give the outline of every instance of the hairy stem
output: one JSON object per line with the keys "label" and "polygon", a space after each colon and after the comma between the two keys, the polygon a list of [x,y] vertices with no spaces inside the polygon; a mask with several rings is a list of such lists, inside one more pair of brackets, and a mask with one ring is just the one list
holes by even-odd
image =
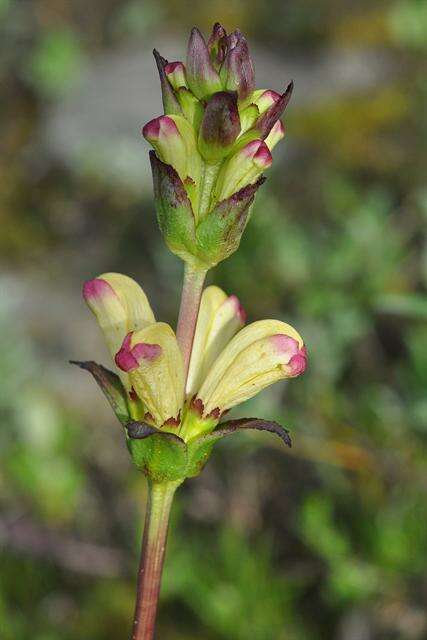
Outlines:
{"label": "hairy stem", "polygon": [[180,482],[153,483],[149,481],[149,491],[141,553],[137,584],[137,591],[133,629],[131,640],[152,640],[154,637],[156,614],[158,602],[165,551],[170,511],[174,493]]}
{"label": "hairy stem", "polygon": [[186,263],[184,273],[184,278],[180,308],[177,327],[177,339],[182,351],[184,362],[185,377],[187,378],[193,342],[203,286],[206,275],[206,270],[195,270]]}

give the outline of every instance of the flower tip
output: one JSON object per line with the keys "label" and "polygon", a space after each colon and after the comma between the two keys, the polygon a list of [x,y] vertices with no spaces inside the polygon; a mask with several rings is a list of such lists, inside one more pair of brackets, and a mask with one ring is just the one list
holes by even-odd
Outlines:
{"label": "flower tip", "polygon": [[177,90],[183,87],[187,88],[185,66],[181,61],[174,61],[166,64],[164,68],[165,73],[168,79],[175,90]]}
{"label": "flower tip", "polygon": [[236,316],[239,320],[239,322],[243,325],[246,323],[247,315],[239,299],[234,294],[228,297],[228,299],[234,307]]}
{"label": "flower tip", "polygon": [[101,298],[107,295],[114,295],[114,291],[108,282],[100,278],[96,278],[91,280],[88,280],[84,283],[82,292],[85,300],[88,301]]}
{"label": "flower tip", "polygon": [[180,70],[184,69],[184,66],[182,62],[178,61],[174,61],[174,62],[167,63],[165,66],[165,70],[167,74],[171,74],[175,72],[178,68]]}
{"label": "flower tip", "polygon": [[290,373],[291,377],[296,377],[304,373],[307,365],[307,357],[305,347],[296,355],[292,356],[288,364],[289,370],[290,368]]}
{"label": "flower tip", "polygon": [[283,357],[283,364],[289,372],[290,377],[296,377],[304,372],[307,364],[307,351],[305,346],[300,347],[296,339],[284,334],[276,334],[271,337],[271,341],[278,354]]}
{"label": "flower tip", "polygon": [[160,116],[148,122],[142,129],[142,134],[144,138],[148,141],[158,140],[161,135],[171,135],[179,132],[178,131],[173,119],[167,116]]}
{"label": "flower tip", "polygon": [[261,168],[265,169],[271,166],[273,159],[270,151],[266,143],[262,141],[257,150],[253,158],[254,162]]}
{"label": "flower tip", "polygon": [[262,94],[261,99],[267,101],[271,104],[275,104],[280,99],[281,95],[277,92],[271,89],[270,89],[268,90],[267,90]]}

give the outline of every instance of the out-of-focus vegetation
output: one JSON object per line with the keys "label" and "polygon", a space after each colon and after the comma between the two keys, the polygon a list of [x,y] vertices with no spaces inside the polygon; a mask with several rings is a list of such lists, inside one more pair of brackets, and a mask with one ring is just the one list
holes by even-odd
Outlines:
{"label": "out-of-focus vegetation", "polygon": [[[425,444],[427,433],[427,247],[424,232],[427,217],[426,158],[426,4],[420,0],[368,1],[209,2],[102,0],[0,0],[1,147],[0,450],[0,636],[2,640],[113,640],[128,636],[145,491],[143,480],[131,466],[119,430],[92,381],[66,364],[70,357],[107,359],[91,317],[80,300],[80,281],[106,270],[121,270],[140,279],[162,319],[175,322],[180,280],[180,263],[167,254],[155,226],[150,183],[113,179],[120,173],[131,177],[147,171],[146,147],[138,139],[138,126],[154,114],[144,112],[139,121],[120,120],[124,144],[103,147],[94,134],[111,101],[102,98],[94,118],[78,89],[91,64],[103,69],[111,97],[124,112],[132,97],[116,94],[116,60],[125,51],[143,64],[151,45],[182,40],[177,57],[185,50],[185,36],[193,23],[207,29],[216,19],[247,32],[255,49],[282,60],[296,82],[295,100],[286,117],[287,143],[259,197],[240,250],[212,274],[218,284],[239,296],[251,319],[269,316],[286,319],[299,328],[308,345],[311,366],[303,379],[273,388],[245,406],[245,414],[275,419],[290,428],[295,443],[291,453],[264,434],[238,436],[218,446],[205,472],[179,490],[164,582],[158,637],[167,640],[391,640],[421,640],[427,637],[427,460]],[[71,113],[81,112],[69,142],[93,143],[93,152],[73,161],[66,142],[62,155],[52,142],[51,120],[60,116],[72,99]],[[298,78],[305,74],[319,90],[306,100]],[[357,61],[335,77],[333,64],[345,57]],[[129,84],[137,86],[146,79],[135,74]],[[310,76],[312,60],[324,63]],[[276,78],[276,90],[290,78]],[[104,166],[116,167],[106,180]],[[377,64],[374,81],[369,59]]]}

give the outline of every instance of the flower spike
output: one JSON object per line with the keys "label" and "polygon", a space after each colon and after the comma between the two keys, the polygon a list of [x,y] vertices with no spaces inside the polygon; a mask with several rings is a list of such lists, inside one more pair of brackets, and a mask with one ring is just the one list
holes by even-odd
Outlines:
{"label": "flower spike", "polygon": [[[159,71],[165,115],[153,119],[143,127],[142,134],[155,150],[157,159],[169,167],[168,179],[159,180],[160,165],[153,169],[153,175],[158,219],[168,247],[194,269],[204,269],[213,266],[233,253],[238,245],[235,233],[222,235],[220,244],[208,255],[207,245],[213,247],[213,241],[205,242],[210,224],[215,228],[214,236],[218,239],[219,211],[223,211],[222,203],[232,204],[241,205],[239,194],[244,188],[251,186],[258,188],[261,176],[272,164],[271,151],[284,136],[284,128],[280,119],[290,99],[293,87],[292,81],[282,95],[271,89],[255,89],[254,67],[245,36],[237,29],[229,34],[220,23],[215,23],[207,43],[200,31],[195,26],[191,31],[185,64],[180,61],[169,62],[154,50],[154,54]],[[182,187],[188,196],[191,207],[182,206]],[[240,217],[238,208],[229,214],[232,221]],[[223,221],[224,230],[233,227],[229,219]],[[179,175],[179,181],[172,178],[172,169]],[[179,207],[174,207],[173,202],[180,202]],[[162,176],[168,172],[162,167]],[[240,224],[241,232],[246,224]]]}
{"label": "flower spike", "polygon": [[[191,317],[194,324],[184,341],[179,327],[180,345],[171,326],[156,320],[144,292],[133,280],[119,274],[107,273],[87,282],[84,287],[84,299],[97,318],[116,366],[119,376],[91,362],[79,364],[92,373],[124,426],[128,445],[135,464],[154,481],[176,480],[199,474],[214,441],[237,430],[251,428],[272,431],[289,444],[287,432],[274,423],[253,418],[218,424],[224,413],[278,380],[296,377],[306,369],[307,353],[301,337],[291,326],[276,320],[261,320],[244,328],[245,314],[238,299],[215,286],[207,287],[201,295],[199,311],[182,309],[180,323]],[[188,273],[196,274],[202,288],[200,275],[236,251],[251,214],[251,208],[258,190],[265,180],[264,174],[274,161],[271,152],[284,136],[285,129],[281,119],[292,94],[293,82],[281,94],[272,89],[256,89],[253,64],[245,36],[237,29],[228,34],[220,23],[216,23],[207,42],[197,28],[193,28],[189,38],[186,61],[169,61],[153,50],[159,74],[164,112],[143,126],[142,134],[153,148],[150,153],[157,219],[168,248],[187,263]],[[184,372],[184,360],[188,369],[188,377]]]}

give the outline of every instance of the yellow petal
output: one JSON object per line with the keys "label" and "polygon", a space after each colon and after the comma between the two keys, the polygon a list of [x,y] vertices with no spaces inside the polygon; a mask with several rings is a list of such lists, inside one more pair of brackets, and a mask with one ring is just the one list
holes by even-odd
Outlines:
{"label": "yellow petal", "polygon": [[159,428],[166,423],[170,426],[178,427],[184,399],[184,369],[182,355],[174,333],[170,326],[165,323],[158,322],[150,325],[138,331],[128,334],[115,358],[117,366],[128,374],[131,384],[139,398],[143,401],[150,415],[148,419],[152,421]]}
{"label": "yellow petal", "polygon": [[234,337],[214,363],[197,395],[202,400],[204,407],[204,415],[208,415],[212,412],[220,413],[250,398],[267,386],[283,378],[295,377],[304,371],[306,362],[306,353],[301,336],[288,324],[274,320],[263,320],[254,323],[243,329]]}
{"label": "yellow petal", "polygon": [[[107,345],[113,358],[119,349],[126,335],[131,331],[136,331],[154,322],[155,318],[147,298],[141,287],[130,277],[116,273],[105,273],[96,278],[85,283],[83,289],[83,295],[86,302],[96,317],[100,327],[103,332]],[[121,377],[125,385],[129,389],[127,377],[124,373]]]}
{"label": "yellow petal", "polygon": [[229,296],[217,286],[209,286],[203,291],[198,318],[190,363],[186,392],[191,397],[196,393],[211,367],[214,361],[238,330],[245,324],[245,314],[236,296]]}

